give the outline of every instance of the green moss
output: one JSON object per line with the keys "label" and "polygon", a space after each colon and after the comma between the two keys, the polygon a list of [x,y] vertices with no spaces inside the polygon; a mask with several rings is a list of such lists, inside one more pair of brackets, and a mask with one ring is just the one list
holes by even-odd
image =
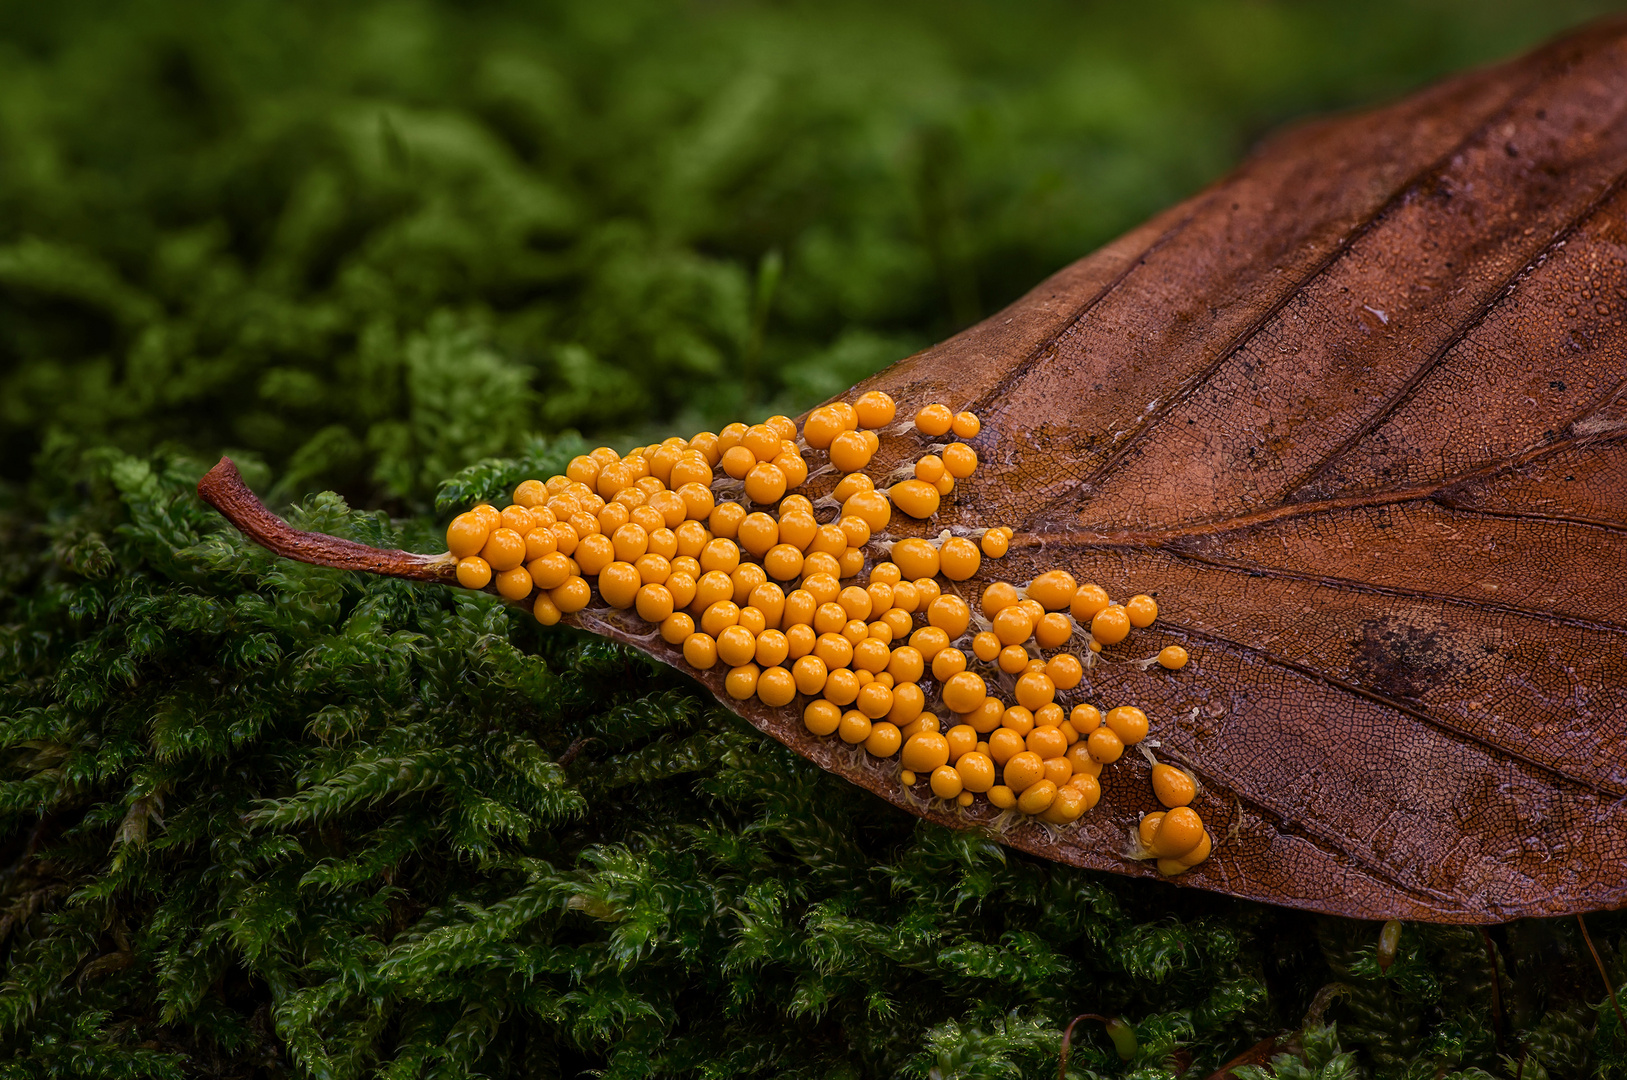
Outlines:
{"label": "green moss", "polygon": [[[1326,919],[1043,863],[972,835],[927,826],[812,766],[722,710],[692,682],[625,649],[536,623],[490,599],[285,563],[244,542],[191,494],[198,475],[224,448],[305,527],[429,551],[447,510],[558,465],[585,445],[803,407],[981,314],[1219,172],[1261,131],[1292,116],[1398,92],[1431,75],[1517,47],[1586,12],[1585,4],[1062,6],[319,4],[54,4],[0,9],[0,1076],[1053,1076],[1067,1020],[1083,1011],[1122,1017],[1137,1033],[1127,1062],[1095,1022],[1076,1027],[1071,1076],[1202,1076],[1262,1039],[1301,1031],[1276,1075],[1409,1077],[1620,1074],[1626,1042],[1570,921],[1494,928],[1495,974],[1479,931],[1408,926],[1390,970],[1376,967],[1377,924]],[[1592,930],[1618,978],[1627,922],[1595,915]]]}

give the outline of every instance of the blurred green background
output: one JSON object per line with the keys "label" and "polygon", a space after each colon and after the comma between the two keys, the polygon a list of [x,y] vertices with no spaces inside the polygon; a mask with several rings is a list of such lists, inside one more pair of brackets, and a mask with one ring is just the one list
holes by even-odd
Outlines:
{"label": "blurred green background", "polygon": [[1520,50],[1609,6],[1584,0],[1295,3],[1237,0],[1190,3],[744,3],[740,2],[354,3],[65,1],[0,7],[0,481],[23,482],[40,450],[111,444],[134,452],[174,443],[206,456],[225,449],[272,466],[280,498],[333,487],[360,504],[420,509],[446,474],[479,457],[516,451],[527,434],[576,430],[623,441],[802,408],[994,311],[1048,274],[1224,172],[1263,133],[1294,118],[1381,101],[1450,71]]}
{"label": "blurred green background", "polygon": [[[224,450],[300,525],[382,546],[436,547],[436,488],[449,506],[563,459],[571,432],[620,444],[803,408],[996,310],[1048,274],[1222,174],[1262,135],[1297,118],[1381,102],[1448,72],[1516,53],[1608,7],[1578,0],[1331,3],[609,2],[326,3],[258,0],[0,2],[0,1077],[892,1077],[1054,1077],[1067,1019],[1086,1007],[1123,1016],[1139,1046],[1122,1060],[1094,1020],[1075,1031],[1075,1080],[1201,1078],[1256,1041],[1303,1029],[1304,1061],[1281,1062],[1278,1080],[1519,1080],[1627,1074],[1627,1045],[1572,920],[1532,920],[1494,929],[1408,925],[1394,966],[1378,968],[1378,928],[1043,862],[973,834],[928,826],[796,756],[645,655],[535,620],[491,597],[291,564],[254,547],[194,497],[196,478]],[[1627,916],[1591,918],[1609,966],[1627,958]]]}

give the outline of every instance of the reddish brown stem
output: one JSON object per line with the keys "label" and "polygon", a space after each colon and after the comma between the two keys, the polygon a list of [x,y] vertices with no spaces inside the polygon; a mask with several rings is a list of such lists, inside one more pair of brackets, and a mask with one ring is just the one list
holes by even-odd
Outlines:
{"label": "reddish brown stem", "polygon": [[1598,969],[1623,1032],[1627,1034],[1627,1017],[1624,1017],[1611,979],[1599,953],[1594,944],[1588,931],[1583,915],[1579,912],[1576,916],[1584,940]]}
{"label": "reddish brown stem", "polygon": [[449,555],[429,556],[398,550],[381,549],[324,534],[297,530],[268,510],[247,485],[231,460],[224,456],[198,483],[198,494],[248,538],[278,555],[312,564],[430,582],[456,583],[456,565]]}

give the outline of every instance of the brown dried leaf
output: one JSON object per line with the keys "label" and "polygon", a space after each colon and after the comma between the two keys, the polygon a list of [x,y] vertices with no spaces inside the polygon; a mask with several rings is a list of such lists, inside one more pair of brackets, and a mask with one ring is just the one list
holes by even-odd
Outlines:
{"label": "brown dried leaf", "polygon": [[[1617,906],[1627,897],[1627,470],[1627,191],[1627,23],[1617,21],[1373,113],[1311,125],[1278,139],[1224,181],[1057,274],[1000,314],[860,385],[889,391],[907,412],[934,400],[981,415],[980,467],[928,525],[895,514],[891,538],[1007,523],[1019,531],[1011,552],[959,589],[973,599],[987,580],[1021,581],[1058,566],[1119,596],[1156,593],[1160,622],[1113,648],[1071,699],[1142,705],[1154,718],[1160,755],[1194,770],[1206,788],[1196,805],[1218,839],[1214,856],[1175,883],[1352,917],[1478,922]],[[1131,755],[1103,773],[1102,804],[1064,831],[1029,822],[1004,829],[1004,842],[1073,865],[1149,877],[1156,872],[1121,855],[1138,816],[1154,808],[1145,764]],[[954,815],[913,803],[889,763],[805,733],[798,709],[729,702],[719,669],[701,677],[726,704],[806,757],[915,813],[953,826],[988,824],[996,813],[984,802]],[[681,667],[680,657],[629,616],[598,606],[576,620]],[[450,566],[399,553],[396,570],[346,550],[345,565],[444,580]],[[868,471],[877,479],[920,453],[924,439],[889,438]],[[1170,642],[1186,645],[1194,661],[1177,673],[1132,665]],[[255,519],[263,543],[276,527]]]}
{"label": "brown dried leaf", "polygon": [[[1153,716],[1161,754],[1193,769],[1208,789],[1196,805],[1222,843],[1179,884],[1349,916],[1479,922],[1617,906],[1627,894],[1627,469],[1627,26],[1616,21],[1496,69],[1470,74],[1379,112],[1313,125],[1278,139],[1227,179],[1056,275],[999,315],[861,384],[890,392],[907,410],[936,399],[981,415],[980,468],[916,536],[951,526],[1014,525],[1019,541],[960,591],[1061,566],[1115,595],[1156,591],[1161,619],[1105,655],[1140,658],[1181,642],[1195,659],[1177,674],[1115,662],[1090,673],[1091,701],[1139,704]],[[1152,875],[1120,854],[1139,814],[1154,809],[1145,764],[1128,758],[1104,772],[1102,804],[1061,833],[1030,823],[1005,832],[1005,842],[1076,866]],[[910,809],[891,771],[805,733],[794,711],[739,710],[804,755]],[[920,449],[891,439],[868,471],[878,478]],[[622,637],[601,615],[584,621]]]}

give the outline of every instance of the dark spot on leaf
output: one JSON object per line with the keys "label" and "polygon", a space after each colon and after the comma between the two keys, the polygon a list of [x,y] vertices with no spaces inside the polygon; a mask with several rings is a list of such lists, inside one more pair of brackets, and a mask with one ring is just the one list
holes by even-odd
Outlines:
{"label": "dark spot on leaf", "polygon": [[1429,629],[1405,623],[1390,615],[1362,623],[1362,637],[1355,642],[1356,655],[1351,668],[1358,684],[1390,697],[1412,699],[1420,698],[1443,679],[1458,662],[1442,626]]}

